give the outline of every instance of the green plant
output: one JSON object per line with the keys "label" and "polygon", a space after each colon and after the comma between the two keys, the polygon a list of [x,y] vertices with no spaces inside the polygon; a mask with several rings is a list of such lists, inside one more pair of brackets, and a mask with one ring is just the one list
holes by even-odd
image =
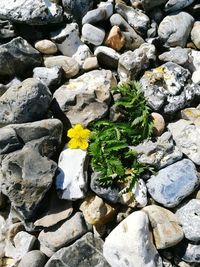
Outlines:
{"label": "green plant", "polygon": [[133,81],[129,83],[118,86],[112,89],[113,94],[118,94],[119,96],[114,105],[116,110],[122,114],[123,120],[115,122],[107,120],[101,120],[97,121],[91,125],[92,133],[90,140],[89,151],[91,158],[91,164],[93,169],[99,173],[98,181],[103,186],[118,186],[124,188],[121,192],[124,192],[132,189],[135,183],[143,173],[149,169],[137,160],[137,156],[135,151],[129,149],[129,145],[135,145],[150,137],[152,133],[153,125],[149,108],[146,103],[146,101],[140,89],[139,83]]}

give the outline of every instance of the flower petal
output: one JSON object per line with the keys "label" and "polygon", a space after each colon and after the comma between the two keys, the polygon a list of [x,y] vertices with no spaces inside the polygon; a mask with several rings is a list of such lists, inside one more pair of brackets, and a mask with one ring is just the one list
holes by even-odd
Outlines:
{"label": "flower petal", "polygon": [[79,143],[79,147],[83,150],[86,150],[88,147],[88,142],[87,141],[83,139],[83,141],[82,139]]}
{"label": "flower petal", "polygon": [[72,128],[68,130],[67,135],[67,136],[71,138],[75,138],[77,135],[76,130],[75,132],[74,128]]}
{"label": "flower petal", "polygon": [[73,138],[68,142],[68,147],[72,149],[75,149],[79,147],[79,143],[77,139]]}
{"label": "flower petal", "polygon": [[81,137],[84,139],[88,139],[90,135],[91,131],[87,129],[84,129],[81,134]]}

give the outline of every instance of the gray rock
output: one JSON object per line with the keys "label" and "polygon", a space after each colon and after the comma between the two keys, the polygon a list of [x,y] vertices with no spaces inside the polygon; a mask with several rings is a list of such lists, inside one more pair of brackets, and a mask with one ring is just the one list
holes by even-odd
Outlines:
{"label": "gray rock", "polygon": [[41,251],[37,250],[33,250],[24,255],[19,263],[18,267],[44,267],[46,261],[46,257],[45,256]]}
{"label": "gray rock", "polygon": [[200,130],[200,126],[195,124],[191,121],[184,120],[182,119],[183,120],[179,120],[176,122],[168,124],[168,128],[172,134],[174,140],[178,148],[189,158],[195,163],[200,166],[200,142],[199,138]]}
{"label": "gray rock", "polygon": [[37,207],[50,187],[55,173],[56,167],[56,163],[46,158],[41,156],[38,152],[25,146],[24,146],[22,150],[10,153],[3,157],[1,163],[0,180],[0,184],[2,192],[9,198],[13,205],[22,215],[24,217],[28,219],[34,216]]}
{"label": "gray rock", "polygon": [[108,105],[110,101],[110,90],[112,86],[116,85],[116,81],[112,74],[110,70],[94,70],[82,75],[75,79],[71,79],[68,84],[62,86],[53,94],[62,109],[70,120],[72,124],[80,123],[86,125],[90,122],[98,118],[102,118],[106,114],[108,110]]}
{"label": "gray rock", "polygon": [[105,37],[105,33],[104,29],[101,29],[92,25],[87,23],[88,24],[84,24],[82,28],[82,39],[87,42],[97,46],[102,44]]}
{"label": "gray rock", "polygon": [[194,22],[194,18],[189,14],[185,12],[181,12],[179,13],[174,15],[166,16],[162,21],[159,26],[158,31],[158,35],[161,39],[167,46],[174,47],[178,46],[185,47],[188,38],[192,29],[193,24]]}
{"label": "gray rock", "polygon": [[41,63],[41,56],[39,52],[30,45],[27,41],[20,37],[17,37],[12,40],[8,43],[4,44],[0,46],[0,77],[3,76],[15,76],[13,75],[21,76],[25,76],[29,72],[35,67],[39,66]]}
{"label": "gray rock", "polygon": [[184,48],[178,47],[172,49],[168,52],[165,52],[160,55],[159,56],[159,60],[163,61],[164,62],[169,62],[169,61],[177,64],[183,66],[188,64],[189,62],[189,50]]}
{"label": "gray rock", "polygon": [[56,67],[62,67],[63,70],[66,78],[68,79],[73,77],[77,75],[79,71],[80,67],[77,61],[73,58],[65,56],[59,55],[57,56],[52,56],[44,58],[44,63],[45,67],[49,68]]}
{"label": "gray rock", "polygon": [[149,224],[147,215],[141,211],[134,212],[121,222],[107,237],[104,244],[103,249],[103,254],[109,264],[113,267],[139,267],[137,266],[145,267],[149,266],[154,267],[162,267],[162,261],[158,253],[151,240],[148,225]]}
{"label": "gray rock", "polygon": [[19,149],[23,146],[18,137],[14,129],[6,127],[2,127],[4,128],[0,128],[0,154],[5,154]]}
{"label": "gray rock", "polygon": [[0,98],[0,124],[19,123],[28,122],[30,121],[39,120],[45,117],[51,101],[51,94],[48,88],[44,84],[33,78],[25,79],[20,85],[13,86],[8,89]]}
{"label": "gray rock", "polygon": [[56,225],[46,229],[40,232],[38,239],[40,243],[40,250],[49,257],[50,257],[57,251],[61,248],[65,246],[66,246],[79,238],[83,235],[88,231],[88,229],[84,220],[82,213],[78,212],[77,213],[67,220],[62,223]]}
{"label": "gray rock", "polygon": [[34,2],[31,0],[20,0],[16,1],[14,0],[10,0],[9,3],[5,0],[1,0],[0,7],[0,18],[5,19],[11,20],[11,21],[19,23],[25,23],[33,25],[42,25],[50,23],[56,23],[61,22],[63,18],[62,15],[62,8],[59,6],[53,3],[49,0],[35,0]]}
{"label": "gray rock", "polygon": [[95,50],[94,54],[97,58],[100,65],[100,66],[113,69],[116,69],[118,65],[119,57],[120,59],[120,54],[118,53],[113,49],[109,47],[103,46],[98,46]]}
{"label": "gray rock", "polygon": [[174,145],[173,141],[172,136],[169,132],[165,132],[162,136],[158,137],[154,142],[150,140],[149,141],[145,141],[142,143],[136,146],[131,146],[130,149],[135,150],[137,153],[138,160],[142,163],[150,165],[155,167],[158,169],[160,169],[167,166],[172,164],[182,158],[182,152]]}
{"label": "gray rock", "polygon": [[73,56],[74,59],[78,62],[80,66],[82,66],[86,59],[92,56],[93,55],[89,47],[85,44],[81,45],[80,45],[77,50],[75,54]]}
{"label": "gray rock", "polygon": [[37,79],[46,85],[50,89],[54,89],[55,87],[59,87],[59,86],[61,82],[63,71],[61,68],[62,67],[54,67],[50,68],[42,67],[37,67],[33,69],[33,78],[35,78]]}
{"label": "gray rock", "polygon": [[6,84],[0,84],[0,96],[2,96],[8,89],[8,88],[12,86],[21,84],[21,80],[17,79],[19,78],[14,77],[11,81]]}
{"label": "gray rock", "polygon": [[[192,263],[187,265],[190,266],[198,267],[200,262],[200,246],[199,244],[195,244],[188,242],[190,241],[185,240],[179,244],[176,248],[175,251],[183,261],[190,263]],[[197,263],[196,265],[194,264]]]}
{"label": "gray rock", "polygon": [[165,7],[165,11],[168,12],[174,12],[178,10],[181,10],[193,3],[196,0],[179,0],[173,1],[175,0],[170,0],[166,3]]}
{"label": "gray rock", "polygon": [[150,21],[147,15],[144,14],[141,10],[130,7],[122,3],[118,3],[115,7],[116,12],[122,16],[128,23],[131,27],[133,27],[136,32],[140,34],[145,35],[147,31]]}
{"label": "gray rock", "polygon": [[191,241],[199,241],[200,239],[200,200],[198,199],[193,199],[184,203],[180,206],[177,207],[176,215],[180,224],[182,227],[186,238]]}
{"label": "gray rock", "polygon": [[119,59],[118,70],[117,69],[120,78],[120,82],[128,82],[131,80],[137,79],[142,70],[144,70],[148,67],[149,63],[149,61],[145,52],[143,49],[138,48],[132,52],[133,51],[128,51],[122,54]]}
{"label": "gray rock", "polygon": [[15,28],[14,27],[12,23],[13,22],[11,22],[8,20],[0,20],[0,39],[5,39],[10,38],[16,36]]}
{"label": "gray rock", "polygon": [[5,255],[5,248],[6,242],[5,242],[7,231],[7,227],[6,222],[3,216],[0,215],[0,258],[3,258]]}
{"label": "gray rock", "polygon": [[96,237],[93,236],[92,233],[87,233],[73,244],[69,247],[63,248],[56,252],[49,260],[46,264],[45,267],[55,267],[55,264],[58,264],[58,266],[67,267],[87,267],[91,266],[91,267],[95,266],[102,267],[108,267],[110,266],[107,262],[102,255],[102,250],[103,242],[100,238]]}
{"label": "gray rock", "polygon": [[154,44],[146,43],[144,43],[140,45],[139,50],[146,54],[147,57],[151,64],[152,63],[154,64],[156,62],[157,56],[156,51],[157,53],[156,48]]}
{"label": "gray rock", "polygon": [[147,11],[148,11],[158,6],[160,6],[166,3],[168,0],[141,0],[143,6],[146,12]]}
{"label": "gray rock", "polygon": [[150,179],[147,182],[147,187],[148,191],[154,200],[166,207],[174,207],[178,205],[182,200],[193,192],[199,183],[199,178],[198,178],[195,166],[193,162],[187,159],[182,160],[177,162],[160,170],[156,175],[152,175]]}
{"label": "gray rock", "polygon": [[93,6],[93,0],[62,0],[63,8],[64,6],[64,11],[69,14],[81,25],[81,22],[83,17]]}
{"label": "gray rock", "polygon": [[200,34],[200,21],[196,21],[194,24],[194,25],[191,32],[191,39],[197,48],[200,49],[200,36],[199,38]]}
{"label": "gray rock", "polygon": [[65,27],[58,30],[54,32],[51,32],[51,40],[56,43],[57,46],[60,52],[65,56],[72,57],[76,52],[78,48],[82,43],[79,36],[79,28],[77,23],[70,23],[69,25],[68,23]]}

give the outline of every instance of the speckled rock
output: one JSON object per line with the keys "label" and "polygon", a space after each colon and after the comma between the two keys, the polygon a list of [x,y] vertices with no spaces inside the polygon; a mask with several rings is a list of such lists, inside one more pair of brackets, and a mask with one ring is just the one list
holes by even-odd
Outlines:
{"label": "speckled rock", "polygon": [[150,179],[147,182],[147,187],[148,191],[154,200],[166,207],[174,207],[178,205],[183,199],[192,193],[199,184],[199,178],[198,178],[195,166],[193,162],[187,159],[182,160],[177,162],[160,170],[157,175],[152,175]]}
{"label": "speckled rock", "polygon": [[79,46],[75,54],[73,54],[72,58],[74,58],[78,63],[82,68],[82,66],[83,64],[88,57],[92,57],[93,55],[90,49],[86,44],[83,44]]}
{"label": "speckled rock", "polygon": [[49,55],[54,54],[57,52],[57,46],[52,41],[48,40],[39,40],[41,41],[37,41],[34,46],[35,46],[36,49],[40,52],[44,54],[48,54],[46,55],[51,54]]}
{"label": "speckled rock", "polygon": [[200,21],[196,21],[194,24],[194,25],[191,32],[191,39],[197,48],[200,49],[200,36],[199,38],[200,34]]}

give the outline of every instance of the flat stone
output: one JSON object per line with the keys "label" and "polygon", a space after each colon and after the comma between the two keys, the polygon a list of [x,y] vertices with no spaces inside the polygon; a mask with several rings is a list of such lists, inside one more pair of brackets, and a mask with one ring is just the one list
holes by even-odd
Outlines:
{"label": "flat stone", "polygon": [[102,239],[98,238],[99,237],[94,237],[92,233],[88,233],[71,245],[72,246],[62,248],[53,255],[48,261],[45,266],[46,267],[55,267],[55,264],[58,264],[58,266],[69,267],[87,267],[91,266],[91,267],[95,266],[102,267],[110,267],[110,266],[105,259],[102,254],[102,249],[103,243]]}
{"label": "flat stone", "polygon": [[99,197],[95,195],[91,195],[91,196],[86,197],[83,201],[80,206],[80,209],[83,213],[83,215],[85,219],[89,224],[96,225],[103,225],[113,220],[116,214],[116,209],[110,205],[106,203]]}
{"label": "flat stone", "polygon": [[98,62],[101,66],[106,68],[117,69],[118,65],[119,57],[120,59],[120,54],[115,51],[114,49],[104,46],[98,46],[95,50],[94,55],[97,57],[98,61]]}
{"label": "flat stone", "polygon": [[198,120],[194,122],[181,119],[176,122],[168,124],[168,128],[172,134],[174,140],[177,146],[180,150],[183,153],[196,164],[200,166],[200,151],[199,142],[200,125],[196,123]]}
{"label": "flat stone", "polygon": [[178,207],[177,208],[176,215],[178,219],[178,220],[182,227],[186,238],[189,240],[194,241],[199,241],[200,239],[200,200],[198,199],[193,199],[184,203]]}
{"label": "flat stone", "polygon": [[172,48],[170,51],[162,53],[163,54],[159,55],[159,60],[163,61],[164,62],[169,62],[169,61],[177,64],[183,66],[189,63],[189,50],[185,48],[179,47],[174,47],[176,48]]}
{"label": "flat stone", "polygon": [[75,79],[71,79],[68,84],[62,86],[53,94],[62,109],[66,115],[70,120],[73,125],[79,123],[85,126],[90,122],[96,119],[102,118],[107,113],[108,109],[108,105],[110,101],[110,91],[112,87],[116,85],[116,81],[110,70],[94,70],[84,74]]}
{"label": "flat stone", "polygon": [[131,149],[136,151],[137,153],[138,160],[142,163],[150,165],[156,167],[156,169],[160,169],[167,166],[172,164],[182,158],[182,152],[177,148],[179,147],[175,146],[171,135],[169,131],[164,133],[159,137],[154,140],[156,141],[147,140],[140,144],[134,147],[135,146],[130,146]]}
{"label": "flat stone", "polygon": [[193,26],[191,33],[191,39],[197,48],[200,49],[200,36],[199,38],[200,32],[200,21],[196,21]]}
{"label": "flat stone", "polygon": [[46,261],[46,257],[45,256],[41,251],[37,250],[33,250],[29,252],[24,255],[19,263],[18,267],[44,267]]}
{"label": "flat stone", "polygon": [[184,234],[182,229],[178,222],[176,215],[174,214],[170,211],[159,206],[155,205],[151,205],[144,208],[143,207],[143,211],[146,212],[149,218],[151,225],[153,229],[153,235],[155,243],[157,249],[165,249],[169,247],[175,246],[177,244],[184,238]]}
{"label": "flat stone", "polygon": [[112,48],[117,51],[121,50],[123,47],[125,43],[125,38],[119,27],[115,25],[115,26],[112,27],[108,35],[105,40],[105,45],[106,45]]}
{"label": "flat stone", "polygon": [[165,7],[165,11],[168,12],[172,12],[179,11],[192,4],[195,0],[176,0],[174,3],[174,0],[170,0],[166,3]]}
{"label": "flat stone", "polygon": [[150,179],[147,182],[147,187],[148,191],[154,200],[166,207],[172,208],[176,206],[185,198],[193,192],[198,185],[199,181],[194,163],[188,159],[184,159],[177,162],[160,170],[157,175],[152,175]]}
{"label": "flat stone", "polygon": [[36,49],[40,52],[44,54],[49,55],[57,53],[57,48],[56,44],[49,40],[48,40],[44,39],[46,40],[41,40],[36,42],[34,46],[35,46]]}
{"label": "flat stone", "polygon": [[104,244],[103,249],[103,254],[106,259],[111,266],[116,267],[134,267],[141,266],[145,267],[149,266],[154,267],[162,267],[162,261],[159,256],[157,251],[152,242],[151,239],[148,227],[148,217],[144,212],[140,211],[134,212],[121,222],[107,237]]}
{"label": "flat stone", "polygon": [[169,46],[172,47],[180,46],[181,47],[185,47],[188,38],[192,29],[193,24],[194,22],[194,18],[189,14],[185,12],[180,12],[180,13],[173,15],[167,16],[163,19],[158,28],[158,35],[161,39],[163,41]]}
{"label": "flat stone", "polygon": [[80,68],[78,62],[74,59],[70,57],[60,55],[58,56],[52,56],[44,58],[44,63],[45,67],[49,68],[56,67],[62,67],[63,70],[66,78],[71,78],[77,75],[79,71]]}
{"label": "flat stone", "polygon": [[0,124],[19,123],[29,122],[31,121],[43,119],[45,116],[49,107],[51,99],[51,94],[48,88],[44,84],[37,80],[33,78],[25,79],[20,85],[13,86],[8,89],[0,98]]}
{"label": "flat stone", "polygon": [[105,36],[105,32],[104,29],[99,28],[87,23],[83,25],[82,30],[82,39],[87,42],[97,46],[102,44],[104,40]]}
{"label": "flat stone", "polygon": [[58,164],[58,174],[56,177],[56,188],[61,199],[75,200],[83,198],[86,194],[87,190],[87,151],[84,151],[80,149],[73,149],[67,148],[60,153]]}
{"label": "flat stone", "polygon": [[82,215],[79,211],[72,216],[72,217],[65,221],[48,229],[48,228],[40,232],[38,239],[40,243],[40,250],[49,257],[50,257],[57,251],[61,248],[64,247],[78,239],[88,231],[86,224]]}

